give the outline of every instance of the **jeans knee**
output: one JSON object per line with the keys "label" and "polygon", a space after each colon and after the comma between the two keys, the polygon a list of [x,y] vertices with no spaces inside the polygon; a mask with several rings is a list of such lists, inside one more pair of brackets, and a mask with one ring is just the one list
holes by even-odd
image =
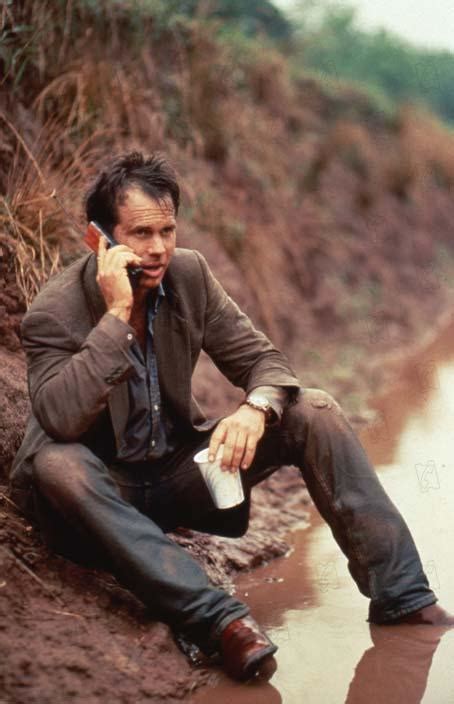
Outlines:
{"label": "jeans knee", "polygon": [[75,493],[79,494],[83,492],[88,480],[87,461],[92,453],[83,445],[76,443],[49,443],[42,447],[34,457],[33,466],[33,480],[36,486],[46,495],[55,492]]}
{"label": "jeans knee", "polygon": [[304,388],[301,393],[298,402],[287,410],[284,414],[282,421],[285,429],[291,432],[301,432],[305,430],[310,426],[316,425],[320,423],[328,423],[343,416],[343,412],[337,401],[327,392],[321,389],[315,388]]}
{"label": "jeans knee", "polygon": [[310,404],[311,407],[316,408],[326,408],[330,409],[334,407],[338,407],[339,405],[332,395],[322,389],[316,388],[306,388],[302,390],[301,399],[305,404]]}

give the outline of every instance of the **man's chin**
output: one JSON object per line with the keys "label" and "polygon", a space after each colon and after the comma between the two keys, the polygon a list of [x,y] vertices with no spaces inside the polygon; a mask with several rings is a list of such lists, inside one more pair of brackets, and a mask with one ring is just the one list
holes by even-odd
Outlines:
{"label": "man's chin", "polygon": [[166,269],[163,269],[157,276],[153,276],[144,269],[140,275],[138,283],[138,287],[148,289],[153,289],[159,287],[164,277]]}

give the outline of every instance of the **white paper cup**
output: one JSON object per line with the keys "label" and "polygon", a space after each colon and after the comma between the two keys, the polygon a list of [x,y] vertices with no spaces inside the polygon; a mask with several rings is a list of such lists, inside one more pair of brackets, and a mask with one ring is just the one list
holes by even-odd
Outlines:
{"label": "white paper cup", "polygon": [[197,463],[203,476],[217,509],[228,509],[240,504],[244,501],[244,493],[239,470],[234,472],[221,469],[221,461],[223,450],[223,445],[220,445],[215,462],[209,462],[208,457],[208,448],[197,453],[194,457],[194,462]]}

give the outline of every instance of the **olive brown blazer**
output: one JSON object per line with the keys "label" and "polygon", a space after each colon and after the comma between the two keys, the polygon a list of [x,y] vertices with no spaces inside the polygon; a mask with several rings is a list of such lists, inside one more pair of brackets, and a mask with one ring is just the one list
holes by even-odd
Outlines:
{"label": "olive brown blazer", "polygon": [[[33,457],[43,444],[50,442],[77,442],[95,425],[100,416],[107,411],[118,447],[129,413],[127,379],[134,369],[128,350],[134,338],[133,328],[107,313],[104,300],[96,281],[96,256],[88,253],[51,279],[34,300],[22,323],[22,341],[27,356],[28,380],[32,411],[22,444],[14,461],[10,477],[11,494],[22,509],[26,511],[31,487]],[[185,433],[210,429],[217,421],[207,420],[191,394],[191,377],[202,348],[231,382],[249,392],[258,386],[269,385],[288,387],[293,401],[298,394],[299,383],[284,357],[240,310],[214,277],[202,255],[194,250],[177,248],[164,278],[165,296],[161,302],[154,324],[154,336],[161,394],[171,408],[184,437]]]}

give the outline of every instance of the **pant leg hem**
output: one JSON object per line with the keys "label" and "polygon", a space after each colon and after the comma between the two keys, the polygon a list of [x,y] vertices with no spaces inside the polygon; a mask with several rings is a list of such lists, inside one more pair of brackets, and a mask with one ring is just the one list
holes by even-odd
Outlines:
{"label": "pant leg hem", "polygon": [[211,657],[219,656],[220,642],[221,635],[225,628],[233,621],[243,617],[249,615],[250,611],[249,607],[244,604],[234,612],[230,613],[224,617],[212,627],[208,635],[201,639],[199,638],[195,639],[197,646],[206,656]]}
{"label": "pant leg hem", "polygon": [[377,607],[370,607],[368,622],[374,623],[380,625],[390,623],[401,617],[420,610],[425,607],[435,604],[438,600],[434,594],[429,594],[424,597],[416,601],[407,607],[387,610],[382,610]]}
{"label": "pant leg hem", "polygon": [[215,626],[211,631],[210,636],[212,640],[219,641],[220,637],[222,633],[229,624],[233,621],[246,616],[249,615],[250,611],[249,607],[243,604],[243,608],[239,608],[236,612],[229,614],[222,619]]}

